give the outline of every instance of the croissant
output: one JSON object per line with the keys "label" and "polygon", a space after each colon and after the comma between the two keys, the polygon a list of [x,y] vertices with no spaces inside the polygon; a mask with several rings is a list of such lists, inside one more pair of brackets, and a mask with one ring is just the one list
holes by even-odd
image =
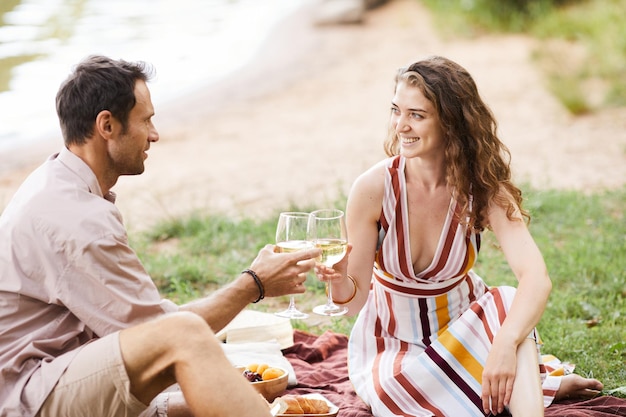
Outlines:
{"label": "croissant", "polygon": [[287,409],[282,414],[326,414],[330,410],[327,402],[321,399],[312,398],[295,395],[285,395],[279,398],[287,405]]}

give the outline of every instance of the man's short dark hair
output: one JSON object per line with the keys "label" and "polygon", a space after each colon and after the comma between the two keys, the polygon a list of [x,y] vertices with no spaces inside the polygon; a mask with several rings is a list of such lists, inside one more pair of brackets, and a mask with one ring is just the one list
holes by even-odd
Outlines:
{"label": "man's short dark hair", "polygon": [[104,110],[110,111],[113,116],[120,121],[125,131],[129,114],[136,102],[134,91],[137,80],[147,81],[153,76],[153,68],[144,62],[127,62],[123,60],[114,60],[104,56],[90,56],[78,64],[70,75],[61,85],[56,97],[56,108],[62,132],[66,146],[73,144],[81,144],[93,134],[94,125],[97,115]]}

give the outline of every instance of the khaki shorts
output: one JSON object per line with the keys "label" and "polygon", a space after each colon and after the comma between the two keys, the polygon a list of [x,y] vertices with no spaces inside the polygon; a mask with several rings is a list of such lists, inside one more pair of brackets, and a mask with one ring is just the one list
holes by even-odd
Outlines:
{"label": "khaki shorts", "polygon": [[148,408],[130,393],[130,384],[122,358],[119,342],[119,331],[90,343],[83,347],[70,364],[43,405],[37,416],[42,417],[83,417],[87,416],[98,417],[136,417]]}

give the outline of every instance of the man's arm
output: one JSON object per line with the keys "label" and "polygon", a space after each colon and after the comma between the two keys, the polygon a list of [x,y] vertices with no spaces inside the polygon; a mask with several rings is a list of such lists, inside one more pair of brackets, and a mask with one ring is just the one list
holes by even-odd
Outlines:
{"label": "man's arm", "polygon": [[[261,283],[265,297],[272,297],[306,292],[303,283],[306,279],[306,274],[315,264],[315,258],[321,254],[320,249],[313,249],[292,253],[274,253],[274,245],[266,245],[259,253],[249,268],[256,273]],[[243,273],[232,282],[214,292],[209,296],[181,306],[180,311],[192,311],[204,318],[214,332],[218,332],[249,304],[257,300],[260,295],[260,289],[253,276],[248,273]]]}

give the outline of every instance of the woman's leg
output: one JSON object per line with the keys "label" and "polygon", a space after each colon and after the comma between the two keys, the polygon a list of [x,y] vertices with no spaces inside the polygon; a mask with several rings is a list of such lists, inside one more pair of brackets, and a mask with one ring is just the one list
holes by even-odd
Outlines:
{"label": "woman's leg", "polygon": [[539,372],[538,357],[535,340],[531,339],[527,339],[518,346],[516,375],[509,405],[509,410],[514,417],[521,417],[525,416],[534,417],[540,417],[544,416],[544,411],[543,394]]}

